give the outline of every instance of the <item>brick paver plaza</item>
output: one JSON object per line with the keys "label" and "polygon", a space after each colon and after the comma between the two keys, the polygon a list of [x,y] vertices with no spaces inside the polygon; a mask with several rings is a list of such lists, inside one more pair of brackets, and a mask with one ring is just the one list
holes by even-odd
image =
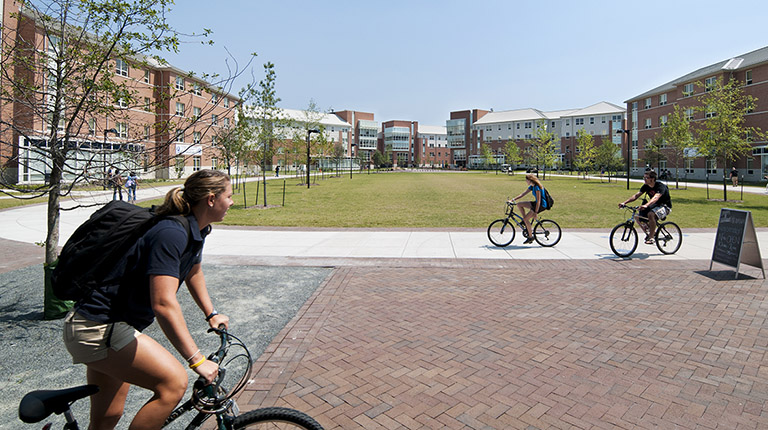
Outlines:
{"label": "brick paver plaza", "polygon": [[326,428],[404,429],[437,428],[505,429],[592,428],[768,428],[768,362],[765,355],[768,344],[766,281],[743,276],[734,281],[732,270],[709,272],[709,261],[566,261],[390,260],[378,265],[339,266],[269,347],[256,364],[254,382],[240,396],[241,409],[278,405],[300,409],[314,417]]}

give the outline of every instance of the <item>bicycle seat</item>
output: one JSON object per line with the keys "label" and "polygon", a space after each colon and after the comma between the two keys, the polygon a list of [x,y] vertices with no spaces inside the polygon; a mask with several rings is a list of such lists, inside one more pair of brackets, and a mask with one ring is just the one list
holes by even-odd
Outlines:
{"label": "bicycle seat", "polygon": [[24,396],[19,405],[19,418],[26,423],[35,423],[44,419],[53,413],[60,414],[66,411],[69,407],[71,403],[94,394],[100,389],[95,385],[85,385],[66,389],[52,390],[39,390],[28,393]]}

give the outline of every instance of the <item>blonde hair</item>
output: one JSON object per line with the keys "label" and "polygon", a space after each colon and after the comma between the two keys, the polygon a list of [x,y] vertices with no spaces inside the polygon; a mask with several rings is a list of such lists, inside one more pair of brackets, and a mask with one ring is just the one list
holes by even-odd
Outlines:
{"label": "blonde hair", "polygon": [[230,181],[230,177],[222,171],[206,169],[195,172],[186,179],[183,187],[175,187],[166,194],[164,203],[156,210],[157,214],[162,215],[188,215],[196,203],[207,198],[211,194],[217,196],[225,191]]}
{"label": "blonde hair", "polygon": [[525,177],[526,179],[532,182],[536,185],[541,188],[543,188],[542,184],[541,183],[537,177],[533,174],[528,173]]}

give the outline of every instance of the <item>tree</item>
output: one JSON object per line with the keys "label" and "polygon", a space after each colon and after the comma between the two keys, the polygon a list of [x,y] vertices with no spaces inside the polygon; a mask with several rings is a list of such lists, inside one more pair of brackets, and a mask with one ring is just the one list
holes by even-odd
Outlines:
{"label": "tree", "polygon": [[503,150],[506,158],[506,163],[510,165],[510,170],[514,175],[514,167],[522,161],[522,157],[520,149],[516,142],[512,140],[507,141]]}
{"label": "tree", "polygon": [[675,168],[676,187],[679,187],[679,175],[678,171],[681,162],[685,161],[685,156],[686,150],[694,146],[693,137],[690,127],[690,122],[685,112],[681,109],[679,105],[675,105],[673,111],[668,117],[666,123],[662,124],[661,137],[665,141]]}
{"label": "tree", "polygon": [[[622,164],[622,160],[619,147],[612,142],[609,137],[604,137],[600,146],[596,148],[594,161],[595,165],[603,167],[609,172],[618,170]],[[609,174],[609,183],[610,181],[610,172]]]}
{"label": "tree", "polygon": [[554,133],[548,131],[547,125],[546,121],[541,120],[537,121],[535,137],[529,140],[528,139],[530,155],[535,161],[537,167],[542,166],[544,170],[544,178],[546,178],[546,171],[547,167],[554,166],[557,157],[555,145],[555,137]]}
{"label": "tree", "polygon": [[584,178],[586,178],[586,171],[593,166],[596,152],[592,135],[582,128],[577,131],[576,142],[577,143],[576,147],[577,153],[574,160],[574,166],[580,171],[584,172]]}
{"label": "tree", "polygon": [[336,172],[337,176],[340,176],[339,170],[339,166],[345,154],[345,150],[341,142],[336,142],[333,146],[331,152],[332,157],[334,161],[336,168]]}
{"label": "tree", "polygon": [[489,144],[483,144],[481,149],[483,158],[483,162],[485,169],[488,169],[491,165],[495,164],[495,156]]}
{"label": "tree", "polygon": [[697,98],[701,104],[694,109],[705,114],[705,119],[696,130],[696,137],[700,151],[710,158],[714,158],[721,162],[723,169],[723,197],[727,202],[727,187],[728,165],[751,150],[752,146],[751,139],[762,137],[762,133],[759,128],[745,126],[745,119],[746,113],[755,110],[757,98],[746,94],[738,81],[730,79],[725,85],[719,77],[716,82],[705,89],[705,93]]}
{"label": "tree", "polygon": [[[167,140],[158,142],[151,152],[136,153],[136,157],[126,157],[126,149],[107,150],[99,136],[111,131],[106,124],[125,124],[130,122],[134,111],[158,109],[175,95],[173,88],[161,87],[157,106],[145,106],[145,100],[138,100],[135,80],[116,78],[116,70],[123,66],[149,69],[154,64],[166,64],[158,54],[178,51],[181,41],[179,34],[168,24],[165,17],[172,0],[113,1],[109,0],[23,0],[23,13],[15,14],[4,23],[0,50],[2,81],[0,88],[2,146],[13,149],[2,153],[4,170],[10,166],[29,166],[20,153],[31,155],[39,165],[38,172],[46,172],[47,184],[31,189],[18,186],[15,180],[1,174],[2,187],[25,192],[21,198],[48,196],[45,260],[46,268],[56,260],[59,241],[60,199],[70,194],[74,186],[89,179],[89,169],[96,165],[105,170],[101,160],[116,153],[123,158],[143,159],[144,166],[167,165],[173,161],[167,149],[179,135],[196,123],[199,117],[178,120],[166,114],[169,119],[145,126],[154,128],[157,136],[167,135],[170,130],[176,130]],[[129,144],[131,137],[128,130],[120,126],[115,129]],[[21,37],[21,27],[34,29],[32,38]],[[31,147],[24,146],[19,142],[36,142]],[[99,150],[93,150],[98,140]],[[235,70],[231,79],[239,73]]]}
{"label": "tree", "polygon": [[661,161],[665,160],[665,156],[662,151],[663,138],[659,135],[654,136],[656,137],[647,140],[643,149],[643,160],[647,167],[658,171]]}
{"label": "tree", "polygon": [[373,154],[372,159],[373,162],[377,169],[378,168],[383,167],[387,160],[385,155],[383,154],[377,149]]}
{"label": "tree", "polygon": [[278,135],[277,130],[287,122],[282,115],[282,111],[277,105],[280,101],[275,88],[276,76],[273,63],[267,62],[264,66],[265,78],[260,81],[257,88],[250,84],[242,93],[245,99],[253,101],[252,117],[249,122],[250,128],[246,127],[243,132],[256,145],[253,149],[262,165],[263,198],[264,206],[267,207],[267,195],[266,178],[267,162],[271,165],[277,146]]}

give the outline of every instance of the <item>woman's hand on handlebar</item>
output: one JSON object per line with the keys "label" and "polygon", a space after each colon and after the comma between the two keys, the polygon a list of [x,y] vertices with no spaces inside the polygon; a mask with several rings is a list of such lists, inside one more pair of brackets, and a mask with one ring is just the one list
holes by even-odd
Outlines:
{"label": "woman's hand on handlebar", "polygon": [[217,363],[211,360],[206,360],[202,364],[197,367],[193,369],[197,374],[206,380],[206,385],[212,384],[218,374],[219,367]]}
{"label": "woman's hand on handlebar", "polygon": [[625,207],[627,205],[624,203],[619,203],[618,206],[620,209]]}
{"label": "woman's hand on handlebar", "polygon": [[209,321],[209,326],[212,328],[219,328],[219,326],[223,325],[225,329],[227,329],[228,331],[229,325],[229,320],[228,316],[221,314],[217,314],[212,317]]}

